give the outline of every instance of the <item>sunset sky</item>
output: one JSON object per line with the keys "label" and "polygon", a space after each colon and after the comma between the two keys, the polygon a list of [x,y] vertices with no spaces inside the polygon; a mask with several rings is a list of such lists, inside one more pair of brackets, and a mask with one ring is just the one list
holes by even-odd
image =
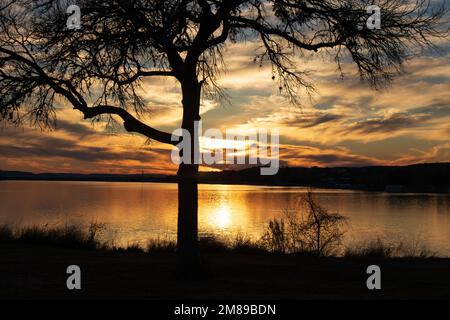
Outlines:
{"label": "sunset sky", "polygon": [[[310,80],[315,84],[317,91],[311,98],[301,96],[302,107],[290,105],[278,90],[278,83],[273,81],[270,65],[265,65],[261,68],[252,61],[256,48],[252,42],[230,44],[225,52],[226,71],[219,79],[231,99],[231,104],[222,104],[204,99],[202,107],[203,129],[217,128],[223,131],[227,129],[245,133],[248,128],[280,128],[280,160],[283,166],[335,166],[402,165],[424,162],[445,162],[450,160],[450,40],[439,43],[441,52],[425,53],[405,64],[405,74],[396,79],[392,86],[382,91],[375,91],[360,81],[351,63],[344,63],[345,80],[341,80],[336,64],[325,51],[298,60],[299,70],[311,72]],[[145,138],[135,134],[126,133],[121,127],[107,128],[103,122],[93,124],[89,121],[83,121],[81,114],[67,105],[59,107],[57,129],[51,132],[27,127],[14,128],[2,124],[0,131],[0,170],[17,170],[39,172],[119,173],[174,173],[176,169],[170,158],[171,147],[154,142],[147,143]],[[157,128],[171,132],[180,125],[182,112],[180,89],[173,79],[151,78],[143,82],[144,95],[151,111],[145,122]]]}

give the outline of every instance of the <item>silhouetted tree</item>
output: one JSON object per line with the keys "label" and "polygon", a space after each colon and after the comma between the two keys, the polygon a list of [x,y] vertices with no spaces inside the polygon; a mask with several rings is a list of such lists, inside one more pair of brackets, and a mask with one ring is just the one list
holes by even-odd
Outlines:
{"label": "silhouetted tree", "polygon": [[[141,116],[150,108],[139,93],[142,80],[148,77],[173,77],[181,86],[183,114],[181,127],[194,133],[194,121],[200,120],[200,106],[202,94],[217,98],[224,95],[216,81],[224,66],[222,55],[224,48],[231,42],[247,40],[258,41],[263,49],[254,55],[257,63],[271,63],[280,90],[296,103],[297,87],[311,87],[292,59],[308,52],[324,51],[333,54],[339,67],[341,58],[349,56],[357,66],[362,79],[375,86],[387,83],[394,74],[400,71],[404,61],[419,49],[431,46],[434,37],[445,37],[439,27],[446,9],[431,6],[430,0],[384,0],[376,1],[352,0],[87,0],[72,1],[51,0],[0,0],[0,117],[15,124],[29,117],[34,125],[47,127],[55,124],[55,99],[63,98],[88,119],[96,119],[101,116],[121,118],[125,130],[171,145],[171,135],[143,123]],[[195,268],[197,261],[197,165],[180,164],[178,172],[178,198],[179,202],[178,223],[178,251],[181,263]],[[67,7],[75,2],[81,9],[81,29],[67,29]],[[365,7],[370,4],[377,4],[381,9],[381,29],[367,27],[366,22],[370,15]],[[193,149],[191,159],[195,157]]]}
{"label": "silhouetted tree", "polygon": [[336,250],[339,246],[345,233],[343,229],[347,218],[337,213],[332,213],[327,209],[319,204],[314,197],[313,193],[310,191],[301,198],[306,210],[305,216],[299,224],[294,226],[301,235],[304,243],[310,250],[314,251],[317,256],[325,255],[331,253]]}
{"label": "silhouetted tree", "polygon": [[310,191],[300,197],[301,203],[301,210],[286,210],[281,218],[275,218],[270,221],[261,239],[262,246],[273,252],[313,254],[317,256],[325,256],[337,253],[342,241],[347,223],[347,218],[339,213],[333,213],[319,203],[312,192]]}

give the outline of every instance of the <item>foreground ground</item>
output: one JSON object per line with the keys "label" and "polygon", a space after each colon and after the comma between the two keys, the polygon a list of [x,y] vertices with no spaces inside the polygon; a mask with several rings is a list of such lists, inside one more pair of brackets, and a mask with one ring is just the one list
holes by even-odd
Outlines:
{"label": "foreground ground", "polygon": [[[202,258],[205,271],[203,279],[191,282],[178,280],[175,275],[175,257],[173,253],[151,253],[77,250],[45,247],[19,244],[0,244],[0,299],[14,299],[18,298],[37,299],[55,298],[68,299],[78,298],[83,299],[218,299],[402,299],[450,299],[450,259],[426,258],[392,258],[379,260],[364,258],[321,258],[265,254],[241,254],[229,252],[203,254]],[[66,267],[74,264],[79,265],[82,271],[82,291],[69,291],[66,287]],[[366,286],[366,268],[372,264],[380,265],[382,273],[382,289],[377,291],[369,291]]]}

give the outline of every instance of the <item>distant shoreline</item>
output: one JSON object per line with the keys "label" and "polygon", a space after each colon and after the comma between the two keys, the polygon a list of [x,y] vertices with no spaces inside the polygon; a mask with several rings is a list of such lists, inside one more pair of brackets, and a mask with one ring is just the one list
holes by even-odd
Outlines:
{"label": "distant shoreline", "polygon": [[[242,186],[259,186],[263,187],[288,188],[309,188],[327,190],[325,189],[355,191],[366,192],[379,193],[406,194],[439,194],[443,195],[450,194],[450,192],[431,192],[421,191],[411,192],[409,191],[391,192],[383,190],[373,190],[353,188],[338,187],[328,186],[315,186],[293,185],[279,185],[271,184],[273,185],[250,183],[234,183],[212,182],[205,182],[199,181],[199,185],[219,185]],[[10,181],[33,182],[99,182],[108,183],[106,182],[115,183],[151,183],[172,184],[176,184],[176,181],[160,181],[156,180],[154,181],[148,180],[144,181],[136,180],[87,180],[77,179],[79,180],[71,179],[0,179],[0,183],[3,181]]]}
{"label": "distant shoreline", "polygon": [[[363,167],[305,168],[301,167],[281,168],[278,174],[274,176],[261,176],[258,168],[251,168],[237,171],[205,172],[199,173],[199,184],[246,185],[292,187],[307,187],[325,189],[336,189],[396,193],[433,193],[446,194],[450,193],[450,163],[438,163],[434,164],[420,164],[408,166],[377,166]],[[15,171],[0,171],[0,181],[4,180],[53,181],[120,182],[131,182],[176,183],[178,178],[174,175],[146,174],[88,174],[66,173],[38,173]]]}

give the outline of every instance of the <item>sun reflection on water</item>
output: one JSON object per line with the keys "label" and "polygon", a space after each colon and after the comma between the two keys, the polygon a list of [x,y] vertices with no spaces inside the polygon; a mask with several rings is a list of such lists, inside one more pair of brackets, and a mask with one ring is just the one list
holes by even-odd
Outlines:
{"label": "sun reflection on water", "polygon": [[214,228],[223,229],[221,230],[226,229],[230,227],[232,219],[231,215],[231,211],[228,205],[221,205],[210,217],[210,223]]}
{"label": "sun reflection on water", "polygon": [[[0,186],[0,223],[12,223],[20,227],[49,225],[56,226],[65,224],[87,226],[94,221],[107,224],[107,230],[102,236],[106,242],[113,240],[116,246],[126,246],[134,243],[147,244],[149,239],[166,238],[176,241],[177,231],[177,184],[145,183],[15,181],[1,181]],[[350,227],[347,234],[348,241],[366,241],[378,236],[386,238],[396,234],[407,240],[412,234],[417,238],[426,237],[426,244],[430,249],[446,256],[450,255],[450,199],[449,195],[392,194],[370,193],[345,190],[322,190],[315,190],[320,203],[350,218]],[[199,234],[217,234],[233,241],[238,233],[258,241],[265,230],[270,219],[282,217],[284,208],[298,208],[298,197],[305,192],[305,188],[282,188],[251,186],[219,185],[199,185]]]}

